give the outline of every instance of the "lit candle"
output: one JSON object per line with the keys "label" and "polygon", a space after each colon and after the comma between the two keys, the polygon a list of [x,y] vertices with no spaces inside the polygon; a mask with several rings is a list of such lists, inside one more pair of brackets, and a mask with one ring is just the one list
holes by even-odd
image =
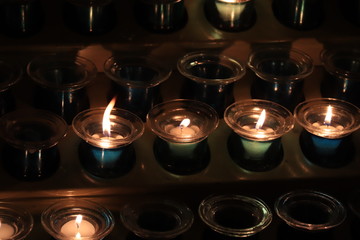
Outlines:
{"label": "lit candle", "polygon": [[14,226],[13,228],[11,225],[4,223],[3,224],[1,220],[0,221],[0,239],[11,239],[15,232]]}
{"label": "lit candle", "polygon": [[239,17],[244,10],[246,6],[245,1],[241,0],[217,0],[216,2],[215,0],[216,6],[223,21],[235,22]]}
{"label": "lit candle", "polygon": [[61,228],[61,233],[67,237],[75,237],[75,239],[80,239],[83,237],[90,237],[94,235],[96,231],[95,232],[95,228],[93,224],[86,220],[84,220],[82,215],[77,215],[76,218],[65,223]]}

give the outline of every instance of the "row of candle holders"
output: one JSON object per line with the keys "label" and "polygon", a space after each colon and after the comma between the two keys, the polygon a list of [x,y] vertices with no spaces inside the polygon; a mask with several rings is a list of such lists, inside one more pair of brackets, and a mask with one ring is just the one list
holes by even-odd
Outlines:
{"label": "row of candle holders", "polygon": [[[100,1],[98,0],[63,0],[63,16],[64,22],[70,29],[83,34],[102,34],[111,31],[117,25],[117,13],[113,0]],[[187,11],[183,0],[156,0],[150,1],[142,0],[138,0],[133,3],[134,7],[134,16],[139,24],[150,31],[164,33],[176,31],[184,27],[188,21]],[[247,30],[255,24],[257,17],[254,0],[206,0],[203,8],[207,19],[213,26],[221,30],[234,32]],[[39,32],[44,24],[45,14],[42,4],[40,0],[17,0],[15,1],[4,1],[0,6],[2,29],[7,33],[14,36],[21,36],[30,35]],[[304,30],[313,29],[319,26],[324,21],[325,1],[321,0],[293,0],[289,1],[281,0],[273,0],[272,6],[274,15],[282,24],[295,29]],[[357,1],[351,0],[342,1],[337,3],[344,17],[356,25],[360,25],[360,19]]]}
{"label": "row of candle holders", "polygon": [[[298,190],[284,193],[276,200],[274,207],[276,214],[284,223],[278,225],[278,240],[293,239],[332,239],[333,231],[341,225],[348,216],[346,208],[341,202],[332,196],[322,192],[310,190]],[[239,238],[254,239],[273,222],[272,210],[262,199],[253,196],[229,194],[230,195],[211,195],[202,200],[198,206],[198,213],[202,222],[208,227],[204,231],[202,239],[234,239]],[[194,221],[194,215],[191,209],[184,203],[170,199],[162,198],[137,200],[130,203],[125,203],[120,210],[120,220],[123,226],[135,236],[125,239],[175,239],[189,231]],[[115,219],[112,212],[99,204],[91,201],[73,198],[68,198],[57,202],[47,207],[41,213],[41,223],[44,229],[54,238],[58,240],[73,239],[84,239],[99,240],[105,238],[113,231],[115,224]],[[28,236],[33,227],[33,217],[28,211],[8,202],[0,202],[0,239],[8,239],[21,240]],[[359,232],[356,226],[360,219],[360,210],[358,205],[359,193],[354,193],[348,201],[351,212],[354,216],[351,220],[353,238],[359,237]]]}

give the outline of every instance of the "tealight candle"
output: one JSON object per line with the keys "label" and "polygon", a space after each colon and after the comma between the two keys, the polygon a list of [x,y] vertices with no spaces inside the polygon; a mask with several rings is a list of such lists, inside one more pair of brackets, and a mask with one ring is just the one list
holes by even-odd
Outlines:
{"label": "tealight candle", "polygon": [[0,239],[9,239],[14,235],[15,231],[14,227],[11,226],[11,225],[4,223],[3,224],[0,218]]}
{"label": "tealight candle", "polygon": [[71,220],[67,222],[62,226],[60,232],[64,235],[68,237],[74,237],[78,238],[85,237],[90,237],[94,235],[96,231],[94,225],[89,222],[90,221],[84,220],[83,221],[83,216],[80,214],[76,216],[76,219]]}

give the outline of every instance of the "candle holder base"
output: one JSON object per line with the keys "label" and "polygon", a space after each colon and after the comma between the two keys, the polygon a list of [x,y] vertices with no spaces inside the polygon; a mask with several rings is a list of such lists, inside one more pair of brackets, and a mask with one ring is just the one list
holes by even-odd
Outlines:
{"label": "candle holder base", "polygon": [[[204,229],[203,238],[205,240],[210,240],[214,239],[221,240],[239,240],[239,238],[240,237],[234,237],[228,236],[218,233],[214,231],[209,228]],[[256,235],[245,237],[241,237],[240,239],[249,240],[258,240],[259,238],[257,233]]]}

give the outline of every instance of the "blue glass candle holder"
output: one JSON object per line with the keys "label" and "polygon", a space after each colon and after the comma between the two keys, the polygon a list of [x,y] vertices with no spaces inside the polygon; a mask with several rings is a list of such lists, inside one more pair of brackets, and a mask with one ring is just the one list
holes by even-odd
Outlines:
{"label": "blue glass candle holder", "polygon": [[63,16],[64,22],[67,27],[75,32],[86,35],[99,35],[107,33],[114,29],[117,23],[117,15],[115,6],[112,0],[65,0],[63,7]]}
{"label": "blue glass candle holder", "polygon": [[103,124],[105,108],[92,108],[81,112],[73,119],[73,128],[75,132],[82,140],[79,146],[79,159],[84,169],[93,176],[104,179],[109,178],[113,178],[122,176],[126,174],[133,168],[136,161],[136,156],[134,148],[132,144],[135,140],[142,136],[144,129],[144,125],[141,119],[131,112],[121,109],[113,108],[108,117],[112,129],[105,129]]}
{"label": "blue glass candle holder", "polygon": [[96,66],[89,60],[82,57],[63,54],[51,54],[40,56],[29,62],[27,68],[27,72],[36,85],[34,91],[34,106],[38,108],[49,110],[63,117],[69,125],[71,123],[73,118],[80,112],[90,107],[89,99],[86,91],[86,87],[95,77],[97,73]]}
{"label": "blue glass candle holder", "polygon": [[184,0],[136,0],[134,4],[134,14],[135,18],[139,25],[148,30],[152,32],[159,33],[171,33],[177,31],[181,29],[186,25],[188,18],[187,12],[186,8],[184,4]]}
{"label": "blue glass candle holder", "polygon": [[241,238],[248,239],[255,239],[259,233],[269,226],[272,221],[272,213],[267,204],[258,198],[249,196],[239,195],[212,195],[204,199],[203,199],[198,208],[198,212],[201,219],[212,231],[205,231],[205,239],[237,239]]}
{"label": "blue glass candle holder", "polygon": [[270,101],[264,100],[253,99],[236,102],[227,108],[224,115],[224,119],[227,124],[233,131],[229,136],[227,145],[229,153],[234,162],[244,169],[251,171],[267,171],[276,167],[282,162],[283,156],[283,150],[281,137],[292,129],[294,125],[294,119],[291,113],[285,108],[280,105]]}
{"label": "blue glass candle holder", "polygon": [[0,116],[4,115],[4,114],[15,110],[16,108],[16,100],[14,95],[12,91],[12,87],[16,85],[21,78],[23,74],[22,75],[23,72],[21,67],[15,64],[8,62],[4,59],[0,59]]}
{"label": "blue glass candle holder", "polygon": [[237,61],[226,56],[208,52],[192,52],[194,53],[189,53],[179,59],[177,66],[179,72],[186,79],[182,90],[181,97],[201,101],[207,103],[217,111],[218,115],[222,117],[225,109],[232,103],[234,102],[233,90],[235,82],[241,79],[245,73],[245,67]]}
{"label": "blue glass candle holder", "polygon": [[118,57],[114,56],[107,59],[104,65],[104,72],[112,81],[112,87],[109,93],[111,99],[115,94],[118,100],[116,104],[116,107],[122,108],[130,111],[136,114],[144,121],[146,120],[146,116],[149,110],[157,104],[161,102],[162,98],[160,92],[160,85],[169,78],[172,72],[171,67],[155,59],[148,57]]}
{"label": "blue glass candle holder", "polygon": [[300,136],[300,144],[302,152],[308,161],[319,166],[329,168],[336,168],[344,166],[354,159],[355,149],[351,134],[360,127],[360,110],[354,105],[343,100],[327,98],[322,98],[318,99],[312,99],[304,102],[298,105],[295,110],[295,117],[299,125],[304,128]]}
{"label": "blue glass candle holder", "polygon": [[206,18],[213,26],[221,30],[231,32],[235,32],[244,31],[252,27],[256,23],[256,18],[255,1],[253,0],[206,0],[204,4],[204,9]]}
{"label": "blue glass candle holder", "polygon": [[136,236],[128,239],[177,239],[184,233],[189,230],[193,223],[194,219],[193,213],[188,206],[181,202],[168,199],[149,199],[143,200],[126,204],[120,211],[120,219],[123,224],[130,232]]}
{"label": "blue glass candle holder", "polygon": [[0,119],[0,136],[4,141],[3,148],[1,154],[2,161],[5,169],[9,174],[21,180],[30,181],[41,180],[52,176],[58,169],[60,162],[60,156],[59,151],[56,145],[66,134],[67,130],[67,124],[61,117],[51,112],[43,110],[27,109],[12,112],[5,115]]}
{"label": "blue glass candle holder", "polygon": [[211,157],[207,139],[208,135],[217,128],[219,120],[216,111],[208,105],[199,101],[182,99],[177,99],[170,101],[164,102],[157,105],[150,111],[147,117],[147,122],[152,131],[159,137],[155,139],[153,150],[155,157],[159,164],[166,170],[171,173],[178,175],[189,175],[201,172],[208,166]]}
{"label": "blue glass candle holder", "polygon": [[41,0],[15,0],[13,1],[3,1],[0,5],[0,16],[1,28],[4,33],[10,36],[17,37],[23,37],[33,35],[41,31],[44,24],[45,16]]}
{"label": "blue glass candle holder", "polygon": [[354,104],[358,107],[360,107],[360,98],[359,94],[360,90],[360,49],[350,48],[330,48],[328,49],[324,49],[321,53],[321,59],[323,66],[325,70],[324,78],[321,84],[321,91],[322,97],[331,98],[335,98],[344,100]]}
{"label": "blue glass candle holder", "polygon": [[296,240],[305,239],[334,239],[331,231],[344,222],[347,215],[346,210],[342,203],[332,196],[321,192],[309,190],[296,190],[282,195],[275,201],[275,213],[283,220],[278,229],[278,240],[294,239]]}
{"label": "blue glass candle holder", "polygon": [[305,100],[303,91],[304,79],[312,73],[313,69],[313,64],[312,59],[308,55],[301,51],[284,47],[264,47],[253,50],[249,56],[248,65],[255,74],[251,86],[251,97],[255,99],[264,99],[278,103],[293,111],[297,104]]}
{"label": "blue glass candle holder", "polygon": [[320,26],[325,18],[325,14],[324,5],[327,1],[319,0],[273,0],[272,7],[274,15],[280,23],[290,28],[298,30],[311,30],[316,28]]}

